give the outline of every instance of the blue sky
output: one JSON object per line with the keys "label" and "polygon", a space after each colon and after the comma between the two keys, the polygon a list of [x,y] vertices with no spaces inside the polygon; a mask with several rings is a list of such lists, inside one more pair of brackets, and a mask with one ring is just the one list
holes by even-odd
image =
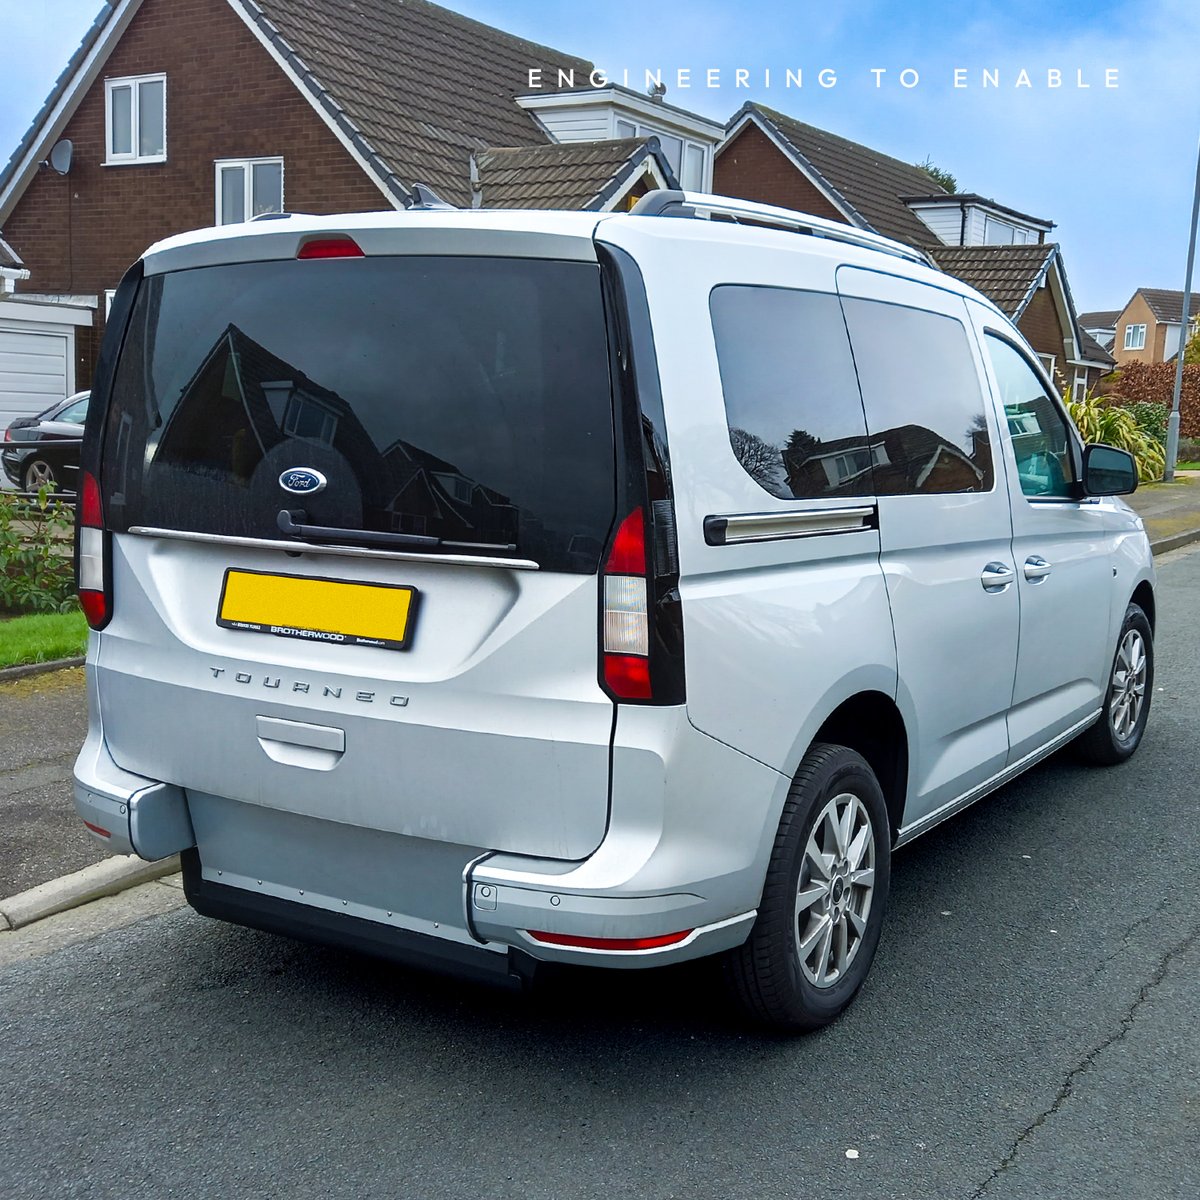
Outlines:
{"label": "blue sky", "polygon": [[[608,0],[601,6],[570,0],[449,0],[448,6],[504,29],[591,60],[612,74],[661,69],[669,83],[679,68],[691,68],[693,88],[669,86],[668,101],[723,121],[750,98],[908,161],[931,160],[956,175],[961,187],[1054,222],[1079,310],[1121,307],[1137,286],[1182,288],[1200,119],[1200,5],[1191,0],[1142,0],[1138,3],[980,0],[957,7],[933,0],[855,0]],[[0,41],[7,51],[0,81],[0,159],[8,156],[100,6],[97,0],[0,0]],[[788,68],[805,72],[801,90],[781,86]],[[720,69],[720,88],[695,86],[710,67]],[[824,68],[836,72],[836,86],[822,89],[815,77]],[[1000,88],[983,87],[983,70],[999,71]],[[906,69],[918,72],[916,87],[902,87],[898,75]],[[734,87],[737,68],[750,71],[750,88]],[[1062,71],[1060,88],[1046,87],[1048,69]],[[1118,88],[1104,87],[1108,68],[1117,69]],[[954,69],[963,69],[966,87],[953,88]],[[1024,68],[1033,87],[1013,87]]]}

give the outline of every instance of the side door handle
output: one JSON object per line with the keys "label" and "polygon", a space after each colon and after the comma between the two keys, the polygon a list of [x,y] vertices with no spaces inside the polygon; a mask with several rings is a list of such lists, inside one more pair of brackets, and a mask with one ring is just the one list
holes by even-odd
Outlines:
{"label": "side door handle", "polygon": [[980,581],[985,591],[992,592],[1003,592],[1014,582],[1015,574],[1013,568],[1002,562],[995,561],[987,563],[981,572]]}
{"label": "side door handle", "polygon": [[1039,555],[1030,555],[1024,563],[1024,574],[1026,579],[1033,582],[1041,581],[1051,573],[1052,567],[1050,563]]}

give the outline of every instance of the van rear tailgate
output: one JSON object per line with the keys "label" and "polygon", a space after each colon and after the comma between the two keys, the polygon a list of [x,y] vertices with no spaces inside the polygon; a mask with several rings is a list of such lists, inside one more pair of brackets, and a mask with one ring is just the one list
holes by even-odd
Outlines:
{"label": "van rear tailgate", "polygon": [[221,627],[215,621],[227,567],[300,577],[329,576],[332,556],[301,555],[125,534],[113,539],[115,615],[102,637],[97,676],[106,740],[114,760],[126,770],[184,787],[286,811],[429,839],[564,859],[582,859],[600,843],[606,825],[613,704],[596,683],[595,635],[596,577],[437,562],[337,559],[338,578],[413,586],[421,597],[410,649],[403,651],[313,642]]}

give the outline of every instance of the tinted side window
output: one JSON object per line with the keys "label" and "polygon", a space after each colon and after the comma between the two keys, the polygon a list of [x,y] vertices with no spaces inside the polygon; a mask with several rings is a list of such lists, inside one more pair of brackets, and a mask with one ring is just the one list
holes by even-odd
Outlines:
{"label": "tinted side window", "polygon": [[993,484],[992,456],[981,388],[964,326],[952,317],[887,303],[848,298],[843,301],[869,428],[876,494],[887,495],[977,492],[991,491]]}
{"label": "tinted side window", "polygon": [[1070,451],[1070,434],[1065,420],[1034,370],[1018,351],[1002,339],[988,334],[986,344],[1000,391],[1008,432],[1013,444],[1021,490],[1026,496],[1071,498],[1071,485],[1076,479]]}
{"label": "tinted side window", "polygon": [[843,318],[837,296],[775,288],[723,284],[712,291],[710,304],[731,445],[744,470],[765,490],[783,500],[871,494],[871,450]]}

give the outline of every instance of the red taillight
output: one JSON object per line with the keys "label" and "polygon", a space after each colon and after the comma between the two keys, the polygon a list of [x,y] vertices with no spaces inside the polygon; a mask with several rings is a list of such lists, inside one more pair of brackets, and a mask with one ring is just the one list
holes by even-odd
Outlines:
{"label": "red taillight", "polygon": [[646,575],[645,526],[643,511],[640,507],[633,510],[624,520],[616,533],[605,569],[605,574]]}
{"label": "red taillight", "polygon": [[82,476],[82,486],[80,496],[80,521],[81,525],[92,528],[103,528],[103,518],[101,498],[99,486],[93,475],[85,471]]}
{"label": "red taillight", "polygon": [[597,938],[530,930],[528,935],[536,941],[546,944],[574,948],[616,951],[632,951],[653,949],[682,943],[694,931],[690,929],[667,934],[637,938]]}
{"label": "red taillight", "polygon": [[297,254],[297,259],[318,259],[364,257],[364,253],[355,241],[347,236],[313,238],[303,243]]}
{"label": "red taillight", "polygon": [[82,472],[78,504],[77,555],[77,582],[80,605],[90,626],[94,629],[104,628],[111,615],[111,597],[108,584],[107,551],[107,537],[103,525],[103,506],[98,482],[90,472]]}
{"label": "red taillight", "polygon": [[602,579],[603,595],[602,657],[604,683],[616,699],[637,700],[653,700],[649,666],[649,640],[648,581],[646,575],[646,552],[645,519],[642,508],[638,507],[627,515],[615,534]]}
{"label": "red taillight", "polygon": [[653,699],[650,677],[648,658],[607,653],[604,656],[604,667],[605,681],[610,689],[616,696],[627,699]]}

